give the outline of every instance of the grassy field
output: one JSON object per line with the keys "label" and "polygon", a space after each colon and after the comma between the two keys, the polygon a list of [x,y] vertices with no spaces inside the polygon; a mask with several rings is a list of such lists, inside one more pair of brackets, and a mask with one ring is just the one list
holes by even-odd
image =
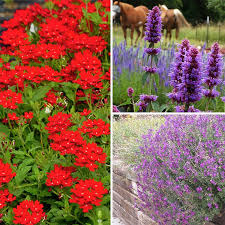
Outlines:
{"label": "grassy field", "polygon": [[[188,28],[181,28],[180,31],[178,40],[175,39],[175,30],[172,31],[172,37],[171,42],[178,43],[179,43],[184,39],[189,39],[191,44],[197,46],[203,46],[206,41],[207,27],[206,25],[199,25],[199,26]],[[217,41],[222,47],[225,47],[225,23],[224,23],[219,26],[218,24],[213,24],[209,26],[209,32],[208,39],[209,37],[208,47],[210,47],[213,43]],[[125,40],[124,39],[122,29],[120,26],[114,25],[113,32],[113,40],[114,40],[118,43],[119,43]],[[128,46],[130,46],[130,30],[129,28],[127,34],[128,40]],[[167,44],[164,39],[163,43],[163,47],[164,47],[168,44],[169,40],[167,40]],[[134,33],[134,41],[136,38],[136,30]],[[141,46],[143,46],[145,41],[141,41]]]}
{"label": "grassy field", "polygon": [[164,121],[164,120],[163,116],[151,115],[128,115],[124,118],[119,117],[121,118],[114,119],[117,117],[114,117],[113,124],[113,154],[115,158],[120,159],[127,164],[132,165],[135,163],[136,154],[139,150],[140,143],[142,135],[143,135],[147,134],[149,129],[153,129],[157,130]]}

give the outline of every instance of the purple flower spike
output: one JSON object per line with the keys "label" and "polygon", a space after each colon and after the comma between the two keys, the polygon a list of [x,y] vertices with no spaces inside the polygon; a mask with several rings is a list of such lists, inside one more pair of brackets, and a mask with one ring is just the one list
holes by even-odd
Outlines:
{"label": "purple flower spike", "polygon": [[149,10],[149,12],[147,16],[146,28],[145,35],[145,40],[149,42],[156,43],[160,41],[162,35],[161,31],[162,27],[161,20],[161,14],[160,9],[156,6],[151,10]]}
{"label": "purple flower spike", "polygon": [[133,92],[134,94],[134,89],[131,87],[130,86],[127,90],[127,94],[129,98],[130,97],[131,99]]}
{"label": "purple flower spike", "polygon": [[175,56],[175,60],[172,65],[169,75],[170,79],[170,85],[174,87],[173,92],[168,94],[168,97],[174,101],[177,101],[179,104],[181,101],[180,97],[177,93],[179,84],[181,84],[183,74],[182,65],[184,62],[185,55],[187,55],[189,50],[191,46],[190,45],[189,40],[183,40],[179,48],[179,50],[176,54]]}
{"label": "purple flower spike", "polygon": [[179,50],[175,55],[175,60],[172,66],[172,68],[169,74],[171,80],[170,81],[170,85],[174,87],[174,88],[179,84],[181,83],[181,78],[183,73],[182,69],[182,65],[184,61],[185,56],[188,52],[191,46],[190,45],[189,40],[183,40],[179,48]]}
{"label": "purple flower spike", "polygon": [[[215,90],[214,90],[215,86],[221,83],[223,81],[220,79],[222,75],[222,66],[223,68],[222,60],[222,56],[219,52],[220,48],[218,43],[214,43],[208,56],[208,61],[206,69],[206,76],[204,80],[204,83],[208,86],[209,90],[209,92],[205,92],[204,94],[206,97],[213,98],[219,96],[217,95],[213,95],[215,94]],[[219,92],[217,93],[219,94]],[[213,93],[214,91],[214,94]]]}
{"label": "purple flower spike", "polygon": [[178,95],[181,101],[188,104],[194,102],[198,101],[201,99],[202,95],[201,78],[202,80],[201,63],[201,58],[199,52],[197,48],[192,47],[185,57],[184,59],[184,63],[182,65],[183,75],[181,79],[181,83],[178,86]]}
{"label": "purple flower spike", "polygon": [[147,95],[143,94],[141,95],[140,96],[140,100],[146,102],[144,103],[148,103],[153,102],[157,100],[158,96],[152,95]]}
{"label": "purple flower spike", "polygon": [[151,67],[145,66],[144,65],[143,70],[149,73],[156,73],[157,72],[157,68],[155,67]]}
{"label": "purple flower spike", "polygon": [[156,55],[160,53],[160,48],[144,48],[144,52],[148,54],[149,55]]}

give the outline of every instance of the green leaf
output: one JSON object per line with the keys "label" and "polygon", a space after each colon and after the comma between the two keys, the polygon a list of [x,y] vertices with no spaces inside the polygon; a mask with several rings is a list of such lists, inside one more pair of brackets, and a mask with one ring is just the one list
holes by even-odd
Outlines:
{"label": "green leaf", "polygon": [[36,101],[41,99],[45,97],[46,93],[52,88],[48,86],[39,86],[41,87],[37,88],[33,94],[33,96],[32,101]]}
{"label": "green leaf", "polygon": [[15,179],[15,181],[17,185],[21,184],[24,179],[28,176],[28,174],[32,167],[30,166],[26,166],[24,167],[20,167],[17,171]]}
{"label": "green leaf", "polygon": [[121,106],[128,105],[132,104],[131,99],[129,98],[126,100],[127,101],[119,105],[119,108]]}
{"label": "green leaf", "polygon": [[144,85],[146,82],[147,78],[149,75],[149,73],[147,72],[145,72],[142,77],[142,84]]}
{"label": "green leaf", "polygon": [[9,128],[1,123],[0,124],[0,137],[2,133],[3,135],[3,133],[7,135],[8,137],[10,133],[10,132]]}
{"label": "green leaf", "polygon": [[26,139],[25,143],[33,141],[34,137],[34,132],[29,133],[26,137]]}

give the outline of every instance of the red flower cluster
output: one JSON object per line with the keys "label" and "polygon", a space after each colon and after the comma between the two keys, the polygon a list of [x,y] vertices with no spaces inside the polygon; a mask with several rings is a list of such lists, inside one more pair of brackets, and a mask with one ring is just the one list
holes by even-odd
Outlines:
{"label": "red flower cluster", "polygon": [[26,119],[30,119],[30,121],[33,117],[33,112],[29,111],[31,112],[25,112],[24,115],[25,120]]}
{"label": "red flower cluster", "polygon": [[43,211],[43,205],[38,202],[40,201],[36,200],[35,202],[31,200],[24,200],[24,201],[20,203],[17,207],[13,209],[14,215],[14,224],[31,225],[37,224],[38,223],[43,219],[47,216],[46,215]]}
{"label": "red flower cluster", "polygon": [[75,185],[75,188],[71,189],[71,191],[73,194],[71,195],[71,199],[68,201],[71,203],[75,203],[79,204],[81,209],[83,209],[83,212],[87,212],[94,207],[92,206],[94,205],[99,206],[104,194],[108,193],[108,190],[104,188],[102,182],[98,182],[93,179],[89,179],[87,180],[79,180],[78,184]]}
{"label": "red flower cluster", "polygon": [[65,49],[65,47],[63,46],[51,44],[35,44],[37,45],[31,44],[33,45],[25,45],[19,46],[19,49],[15,51],[12,55],[17,56],[19,56],[24,64],[28,64],[30,60],[33,60],[38,62],[39,58],[50,59],[58,59],[66,54]]}
{"label": "red flower cluster", "polygon": [[13,172],[10,166],[10,164],[6,163],[5,165],[2,160],[1,158],[0,160],[0,188],[4,182],[5,183],[11,182],[10,181],[11,179],[16,176],[16,173]]}
{"label": "red flower cluster", "polygon": [[14,196],[10,193],[9,193],[8,189],[4,189],[6,190],[0,190],[0,209],[4,208],[5,207],[7,202],[11,202],[15,200],[17,198]]}
{"label": "red flower cluster", "polygon": [[94,136],[98,137],[102,135],[109,135],[110,133],[110,129],[109,131],[110,124],[106,124],[103,120],[100,119],[96,120],[95,119],[93,120],[89,119],[83,122],[83,126],[80,128],[78,128],[79,131],[85,134],[86,133],[88,133],[90,139],[91,138]]}
{"label": "red flower cluster", "polygon": [[80,114],[82,116],[88,116],[91,112],[91,110],[84,109],[82,113],[81,111]]}
{"label": "red flower cluster", "polygon": [[54,137],[51,138],[54,142],[50,144],[51,148],[56,151],[59,151],[61,155],[70,154],[75,154],[75,155],[81,150],[83,145],[86,145],[86,142],[78,131],[63,130],[62,129],[60,134],[55,134]]}
{"label": "red flower cluster", "polygon": [[89,143],[81,149],[76,155],[77,157],[74,164],[77,166],[84,167],[88,168],[90,171],[96,171],[94,170],[98,168],[98,165],[94,164],[97,162],[104,164],[107,156],[106,153],[103,153],[103,149],[100,147],[95,143]]}
{"label": "red flower cluster", "polygon": [[50,92],[46,93],[47,98],[46,96],[44,99],[46,101],[53,106],[54,105],[58,104],[57,103],[58,96],[55,95],[54,91],[50,90],[48,91]]}
{"label": "red flower cluster", "polygon": [[[17,113],[8,113],[8,116],[9,120],[14,121],[16,121],[23,117],[25,119],[29,119],[30,121],[33,117],[33,112],[29,111],[31,112],[26,112],[25,111],[24,116],[20,116],[19,118],[16,114]],[[6,117],[5,119],[7,119]]]}
{"label": "red flower cluster", "polygon": [[68,167],[58,166],[56,163],[54,166],[54,170],[53,170],[49,173],[47,173],[48,180],[47,178],[46,183],[46,185],[49,186],[60,186],[60,188],[72,186],[74,181],[78,180],[77,179],[72,177],[71,174],[71,173],[76,171],[77,170],[73,167]]}
{"label": "red flower cluster", "polygon": [[14,121],[20,120],[19,119],[19,117],[17,117],[16,113],[8,113],[8,116],[9,120]]}
{"label": "red flower cluster", "polygon": [[57,134],[65,130],[74,124],[68,119],[72,116],[71,114],[67,114],[60,112],[54,115],[55,116],[50,116],[48,119],[49,123],[47,123],[47,127],[44,128],[49,131],[47,132],[50,134],[48,138],[50,139],[54,139],[56,135],[57,138],[59,138],[59,136],[55,134]]}
{"label": "red flower cluster", "polygon": [[1,104],[4,108],[15,109],[18,107],[16,104],[20,104],[23,103],[22,99],[22,95],[23,94],[19,93],[18,94],[9,89],[9,90],[4,91],[0,92],[0,106]]}

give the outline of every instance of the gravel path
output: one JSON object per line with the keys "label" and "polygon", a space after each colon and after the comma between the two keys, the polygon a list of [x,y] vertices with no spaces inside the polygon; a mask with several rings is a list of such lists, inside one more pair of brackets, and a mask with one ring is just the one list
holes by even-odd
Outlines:
{"label": "gravel path", "polygon": [[113,225],[124,225],[120,219],[118,218],[113,217],[112,224]]}

